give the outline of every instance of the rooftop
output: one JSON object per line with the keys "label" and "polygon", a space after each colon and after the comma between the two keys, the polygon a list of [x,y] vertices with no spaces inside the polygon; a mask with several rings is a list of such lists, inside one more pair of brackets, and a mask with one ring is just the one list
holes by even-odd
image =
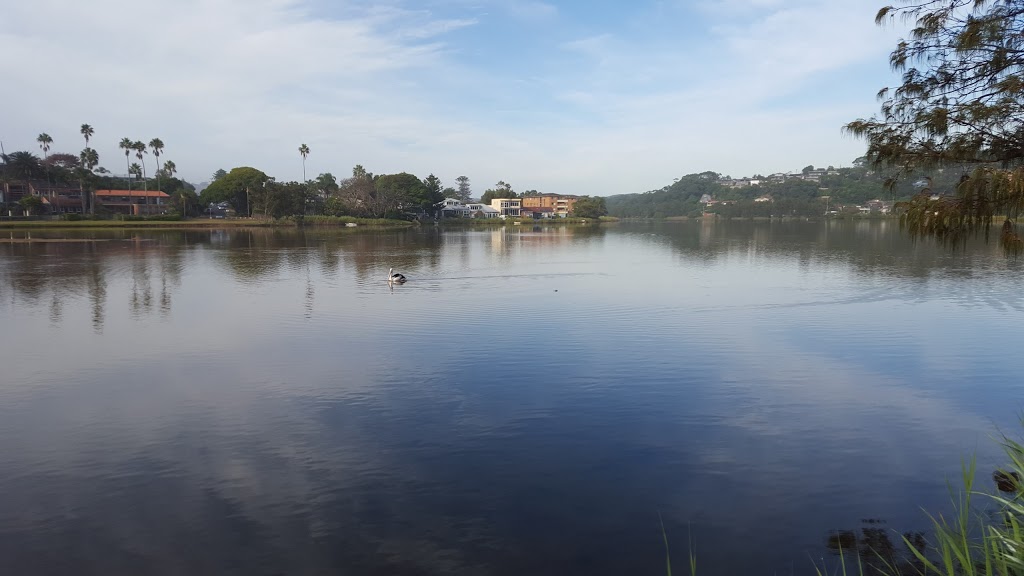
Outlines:
{"label": "rooftop", "polygon": [[100,198],[107,197],[118,197],[122,196],[143,197],[170,198],[169,195],[161,191],[126,190],[97,190],[95,193],[96,197]]}

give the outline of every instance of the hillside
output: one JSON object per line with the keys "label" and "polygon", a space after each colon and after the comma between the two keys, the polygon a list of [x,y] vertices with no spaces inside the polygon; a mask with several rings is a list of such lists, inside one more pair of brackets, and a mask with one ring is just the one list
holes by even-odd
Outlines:
{"label": "hillside", "polygon": [[[929,184],[923,176],[900,180],[894,190],[889,190],[884,184],[891,174],[875,172],[858,162],[854,167],[817,169],[810,165],[799,173],[789,174],[757,175],[747,178],[735,179],[713,172],[689,174],[660,189],[643,193],[608,196],[606,200],[609,215],[622,218],[660,218],[684,216],[699,216],[706,211],[726,216],[821,215],[827,210],[855,212],[870,201],[879,199],[889,203],[909,198]],[[937,170],[932,176],[930,188],[938,192],[951,193],[964,170],[955,169]]]}

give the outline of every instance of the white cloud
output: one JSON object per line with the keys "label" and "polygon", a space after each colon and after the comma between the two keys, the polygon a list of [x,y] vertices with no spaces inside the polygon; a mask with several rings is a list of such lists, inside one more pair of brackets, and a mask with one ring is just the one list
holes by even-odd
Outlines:
{"label": "white cloud", "polygon": [[[679,23],[686,33],[638,35],[627,26],[603,28],[572,22],[567,8],[533,0],[435,1],[445,15],[420,7],[338,5],[330,16],[316,11],[308,0],[158,0],[144,3],[110,0],[76,3],[53,0],[17,3],[3,0],[5,17],[0,40],[7,49],[0,70],[5,80],[7,109],[19,111],[4,122],[6,148],[34,148],[35,135],[45,130],[55,138],[54,150],[79,150],[78,125],[92,123],[103,166],[123,171],[116,143],[125,135],[137,140],[160,136],[183,176],[198,182],[217,169],[253,164],[284,180],[300,178],[299,143],[312,147],[307,172],[331,171],[341,177],[357,162],[376,172],[436,173],[450,184],[459,174],[469,175],[478,193],[501,178],[522,189],[610,194],[658,188],[682,173],[709,169],[736,174],[847,161],[859,155],[863,144],[840,137],[841,123],[874,112],[877,79],[868,79],[856,97],[827,88],[809,98],[803,92],[812,80],[872,61],[883,72],[889,36],[873,26],[874,0],[828,1],[723,0],[703,4]],[[552,49],[542,57],[517,55],[529,30],[558,18],[562,50]],[[488,41],[489,8],[506,14],[524,27],[523,38]]]}

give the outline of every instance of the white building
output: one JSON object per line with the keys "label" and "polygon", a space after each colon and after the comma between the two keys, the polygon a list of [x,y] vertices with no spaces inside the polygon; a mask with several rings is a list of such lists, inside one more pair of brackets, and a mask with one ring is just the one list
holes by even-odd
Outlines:
{"label": "white building", "polygon": [[498,211],[501,218],[510,216],[515,217],[519,217],[521,212],[522,204],[522,199],[496,198],[491,200],[491,207]]}
{"label": "white building", "polygon": [[440,209],[439,214],[441,218],[465,218],[470,217],[470,209],[459,200],[452,198],[447,198],[438,205]]}
{"label": "white building", "polygon": [[477,203],[471,203],[466,205],[470,212],[470,217],[475,218],[481,218],[485,219],[496,218],[500,216],[500,211],[488,205]]}

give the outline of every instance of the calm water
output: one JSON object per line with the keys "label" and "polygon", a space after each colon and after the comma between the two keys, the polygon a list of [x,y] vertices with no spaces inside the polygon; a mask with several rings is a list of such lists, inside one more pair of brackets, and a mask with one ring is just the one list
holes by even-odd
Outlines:
{"label": "calm water", "polygon": [[[25,575],[334,574],[663,574],[664,554],[658,517],[662,515],[679,569],[692,539],[705,574],[805,574],[824,556],[829,531],[860,529],[864,519],[881,519],[884,531],[927,528],[921,509],[947,503],[945,477],[958,474],[961,456],[977,453],[984,486],[998,455],[989,437],[1000,426],[1012,432],[1024,399],[1019,352],[1024,266],[979,243],[958,254],[903,239],[893,223],[694,223],[538,230],[357,232],[242,231],[90,233],[97,243],[0,244],[0,573]],[[383,279],[391,266],[411,279],[391,290]]]}

